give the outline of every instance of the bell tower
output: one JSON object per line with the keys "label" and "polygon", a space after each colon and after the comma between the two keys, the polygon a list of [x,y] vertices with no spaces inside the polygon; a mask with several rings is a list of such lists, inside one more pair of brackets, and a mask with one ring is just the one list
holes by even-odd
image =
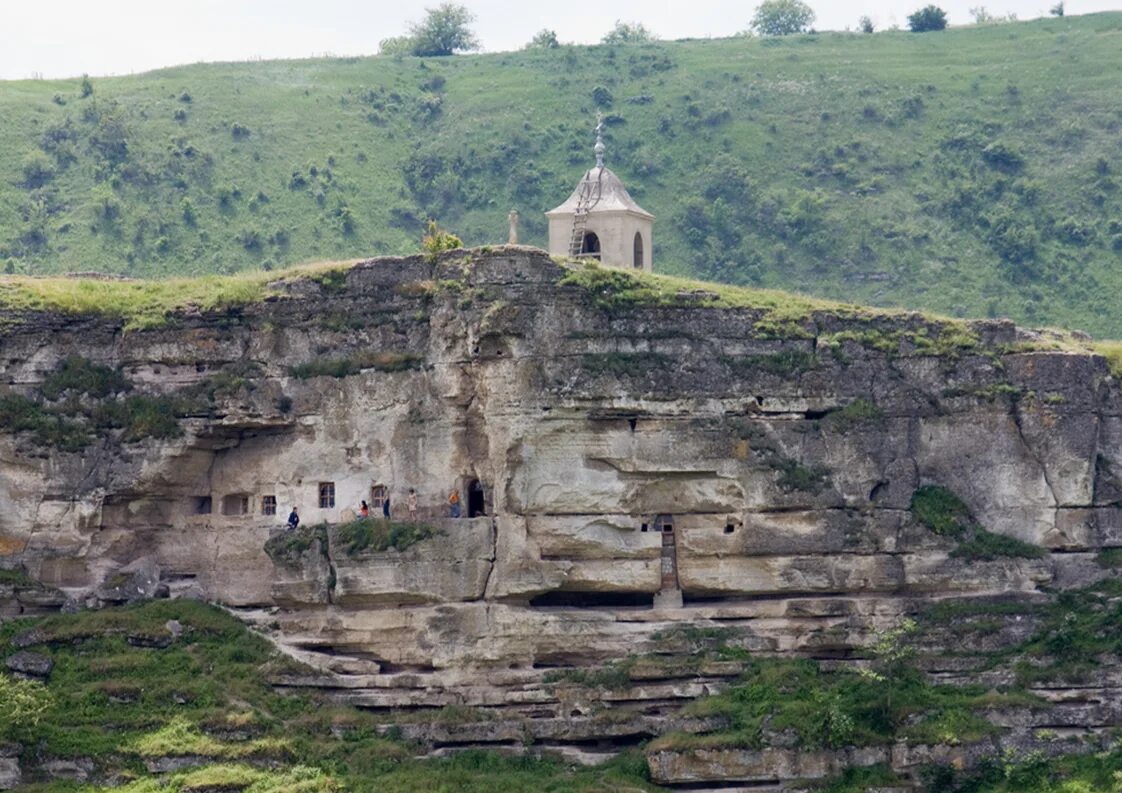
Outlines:
{"label": "bell tower", "polygon": [[604,165],[603,121],[598,120],[594,150],[596,165],[584,174],[574,191],[564,203],[545,214],[549,221],[549,252],[554,255],[597,260],[611,267],[652,271],[652,231],[654,216],[639,206],[630,196],[619,178]]}

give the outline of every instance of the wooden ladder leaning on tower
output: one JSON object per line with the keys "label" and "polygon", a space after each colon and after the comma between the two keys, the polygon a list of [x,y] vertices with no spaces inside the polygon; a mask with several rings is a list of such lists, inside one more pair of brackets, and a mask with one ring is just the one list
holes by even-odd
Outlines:
{"label": "wooden ladder leaning on tower", "polygon": [[603,168],[597,168],[597,178],[594,183],[589,177],[582,181],[578,198],[578,203],[574,213],[569,252],[570,258],[579,258],[583,251],[589,211],[598,204],[601,198],[601,183]]}

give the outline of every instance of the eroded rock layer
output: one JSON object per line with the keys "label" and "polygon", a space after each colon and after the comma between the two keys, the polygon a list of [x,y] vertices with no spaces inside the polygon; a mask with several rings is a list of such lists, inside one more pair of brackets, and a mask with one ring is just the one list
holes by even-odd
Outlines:
{"label": "eroded rock layer", "polygon": [[[794,312],[779,304],[731,309],[706,292],[613,293],[613,279],[574,280],[539,250],[512,248],[360,263],[342,278],[290,283],[283,295],[217,313],[184,313],[163,327],[124,331],[119,321],[38,313],[0,315],[0,387],[8,400],[0,446],[0,566],[23,569],[35,583],[0,586],[8,614],[158,595],[203,597],[237,609],[317,670],[279,685],[322,687],[340,700],[395,715],[463,706],[487,717],[414,723],[403,729],[438,753],[466,746],[557,748],[588,761],[671,729],[700,734],[715,728],[711,718],[679,714],[681,703],[724,688],[742,668],[732,661],[677,662],[697,650],[688,632],[720,628],[736,648],[845,662],[882,630],[944,597],[1046,599],[1045,591],[1080,588],[1109,573],[1096,555],[1122,542],[1122,395],[1104,360],[1003,322],[956,323],[838,309]],[[915,765],[921,750],[897,745],[812,753],[774,747],[654,752],[651,773],[666,784],[778,786],[855,764]],[[1059,695],[1057,709],[1013,713],[1005,738],[1026,744],[1044,726],[1096,734],[1122,722],[1113,709],[1087,710],[1117,693],[1117,680]],[[966,506],[978,538],[934,531],[916,518],[912,500],[923,487],[955,495]],[[416,490],[418,517],[370,538],[351,523],[364,499],[377,517],[388,495],[394,520],[405,520],[409,488]],[[629,657],[645,659],[614,685],[581,685],[573,670],[604,669]],[[948,682],[978,680],[978,668],[948,662],[928,670]],[[989,639],[997,647],[1024,637],[1011,617]],[[281,526],[293,505],[314,529],[284,535]],[[79,370],[118,378],[107,386],[58,375]],[[464,518],[447,517],[451,489],[461,492]],[[952,633],[930,639],[934,653],[963,640]],[[943,759],[959,750],[944,746],[922,750]],[[991,552],[994,536],[1018,541]]]}

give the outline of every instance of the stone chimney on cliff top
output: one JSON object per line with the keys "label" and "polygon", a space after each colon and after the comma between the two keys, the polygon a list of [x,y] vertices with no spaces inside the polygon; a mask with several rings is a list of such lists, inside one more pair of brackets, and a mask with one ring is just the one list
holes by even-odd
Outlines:
{"label": "stone chimney on cliff top", "polygon": [[652,272],[652,229],[654,216],[642,208],[632,199],[620,179],[604,165],[603,120],[598,118],[595,147],[596,165],[585,173],[575,190],[563,204],[545,213],[549,221],[549,252],[554,255],[597,260],[609,266]]}

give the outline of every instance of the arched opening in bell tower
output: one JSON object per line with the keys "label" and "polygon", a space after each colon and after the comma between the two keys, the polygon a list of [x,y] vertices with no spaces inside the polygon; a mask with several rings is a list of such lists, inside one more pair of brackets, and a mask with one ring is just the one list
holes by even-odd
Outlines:
{"label": "arched opening in bell tower", "polygon": [[581,255],[600,260],[601,256],[601,250],[599,238],[594,232],[589,231],[584,234],[581,250]]}

